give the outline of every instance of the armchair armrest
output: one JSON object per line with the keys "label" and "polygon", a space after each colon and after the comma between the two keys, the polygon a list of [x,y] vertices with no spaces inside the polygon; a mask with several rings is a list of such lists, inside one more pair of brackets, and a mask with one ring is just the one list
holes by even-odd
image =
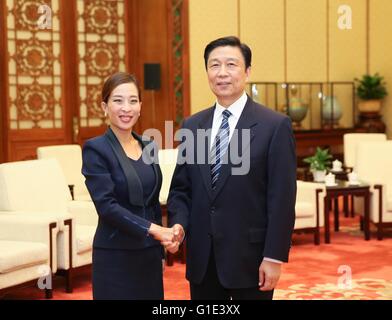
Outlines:
{"label": "armchair armrest", "polygon": [[41,212],[33,211],[22,210],[18,211],[0,211],[0,216],[6,215],[9,216],[18,216],[25,217],[28,221],[44,219],[47,219],[55,221],[57,223],[57,227],[59,231],[63,231],[64,229],[64,222],[70,220],[72,220],[72,216],[68,213],[64,212]]}
{"label": "armchair armrest", "polygon": [[95,208],[94,203],[91,201],[69,201],[67,207],[68,207],[68,211],[71,216],[75,221],[77,224],[95,226],[98,224],[98,215]]}
{"label": "armchair armrest", "polygon": [[45,244],[49,250],[49,262],[52,273],[57,272],[57,254],[56,250],[57,246],[57,235],[59,230],[57,226],[57,218],[42,217],[27,215],[20,215],[2,214],[0,213],[0,239],[3,240],[20,241],[37,242]]}
{"label": "armchair armrest", "polygon": [[316,197],[316,190],[318,189],[322,189],[320,197],[321,196],[325,196],[325,184],[321,183],[307,182],[301,181],[297,181],[297,198],[296,196],[297,201],[300,201],[311,202],[315,203]]}
{"label": "armchair armrest", "polygon": [[343,166],[343,168],[344,172],[349,173],[353,172],[354,168],[350,166]]}
{"label": "armchair armrest", "polygon": [[3,214],[2,215],[0,211],[0,239],[12,240],[19,241],[24,241],[41,242],[49,245],[49,232],[57,233],[58,229],[57,224],[57,219],[48,217],[42,217],[27,215],[17,215]]}

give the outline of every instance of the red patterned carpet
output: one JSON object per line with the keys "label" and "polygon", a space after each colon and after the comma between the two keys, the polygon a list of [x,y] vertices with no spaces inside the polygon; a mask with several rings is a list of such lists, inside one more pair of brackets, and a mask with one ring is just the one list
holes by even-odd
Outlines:
{"label": "red patterned carpet", "polygon": [[[293,245],[290,255],[290,262],[283,265],[283,271],[274,299],[280,300],[309,299],[371,299],[392,300],[392,231],[381,241],[376,240],[374,232],[370,241],[365,241],[362,234],[358,229],[358,218],[342,218],[340,232],[331,232],[331,244],[313,245],[313,235],[293,235]],[[176,261],[172,267],[166,267],[164,279],[165,291],[165,298],[170,300],[189,299],[189,290],[188,283],[185,279],[185,265]],[[79,273],[74,282],[74,292],[70,294],[65,293],[63,279],[56,277],[54,281],[54,299],[72,300],[91,299],[91,285],[89,272]],[[15,290],[6,295],[4,299],[42,299],[45,295],[39,290],[31,287]]]}

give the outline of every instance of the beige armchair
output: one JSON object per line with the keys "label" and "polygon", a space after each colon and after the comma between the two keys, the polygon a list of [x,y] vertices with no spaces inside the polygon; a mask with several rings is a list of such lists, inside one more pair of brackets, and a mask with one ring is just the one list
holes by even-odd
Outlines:
{"label": "beige armchair", "polygon": [[[382,142],[362,142],[358,144],[356,156],[356,170],[361,181],[365,181],[371,185],[370,210],[370,222],[377,227],[377,237],[380,241],[383,237],[383,229],[386,227],[392,227],[392,145],[392,141],[384,141]],[[354,205],[355,211],[359,213],[363,216],[363,199],[355,198]]]}
{"label": "beige armchair", "polygon": [[33,217],[55,217],[59,228],[57,239],[57,258],[58,274],[66,276],[67,292],[72,292],[72,273],[75,268],[91,264],[92,260],[92,244],[97,224],[98,217],[92,201],[72,201],[61,167],[55,159],[13,162],[0,164],[0,187],[2,191],[0,195],[0,208],[1,214],[14,215],[27,214]]}
{"label": "beige armchair", "polygon": [[63,171],[68,185],[71,186],[72,194],[74,200],[86,200],[91,201],[91,198],[87,189],[84,182],[85,179],[81,173],[82,161],[82,151],[80,146],[76,144],[66,145],[45,146],[37,148],[37,155],[38,159],[48,159],[52,158],[57,159]]}
{"label": "beige armchair", "polygon": [[382,141],[386,141],[387,139],[386,135],[381,133],[348,133],[343,135],[344,145],[344,163],[346,167],[351,168],[355,168],[356,162],[356,157],[357,147],[360,142]]}
{"label": "beige armchair", "polygon": [[45,217],[33,217],[26,215],[14,215],[0,214],[0,298],[10,291],[21,286],[41,284],[41,289],[45,289],[46,298],[52,298],[52,273],[55,273],[57,269],[56,252],[56,239],[58,231],[56,219]]}
{"label": "beige armchair", "polygon": [[[357,147],[359,143],[364,142],[375,142],[386,141],[387,138],[385,134],[381,133],[348,133],[343,135],[344,145],[344,166],[351,171],[356,170]],[[351,216],[354,217],[355,213],[353,209],[354,207],[354,200],[351,196],[344,199],[345,203],[345,207],[348,208],[348,200],[351,204]],[[348,210],[346,208],[345,212],[348,214]]]}
{"label": "beige armchair", "polygon": [[324,198],[326,193],[324,184],[310,182],[306,182],[297,180],[297,194],[295,207],[296,217],[295,221],[294,232],[298,233],[303,232],[314,232],[314,242],[316,245],[320,245],[320,227],[324,226]]}
{"label": "beige armchair", "polygon": [[158,157],[159,163],[162,173],[163,178],[162,182],[162,186],[160,191],[159,200],[162,205],[166,205],[167,199],[169,194],[171,182],[172,177],[176,166],[178,153],[178,149],[160,149],[158,153]]}

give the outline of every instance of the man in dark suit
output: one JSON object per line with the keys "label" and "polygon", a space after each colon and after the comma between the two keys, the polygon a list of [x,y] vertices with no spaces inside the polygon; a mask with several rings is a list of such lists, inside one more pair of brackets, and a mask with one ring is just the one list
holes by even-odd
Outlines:
{"label": "man in dark suit", "polygon": [[[272,299],[273,291],[280,277],[282,262],[287,263],[295,217],[296,173],[295,143],[289,118],[256,103],[244,91],[250,73],[251,61],[251,49],[235,37],[225,37],[213,41],[205,47],[204,58],[210,87],[217,99],[215,105],[192,116],[184,121],[182,129],[188,132],[180,145],[178,162],[173,177],[168,201],[169,225],[182,225],[176,233],[185,231],[187,250],[187,265],[186,276],[190,283],[191,299]],[[189,139],[189,131],[194,139]]]}

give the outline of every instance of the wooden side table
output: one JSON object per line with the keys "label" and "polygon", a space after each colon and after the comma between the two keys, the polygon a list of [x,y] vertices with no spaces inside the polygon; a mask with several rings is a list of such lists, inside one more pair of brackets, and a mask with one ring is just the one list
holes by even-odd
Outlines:
{"label": "wooden side table", "polygon": [[[364,197],[364,236],[365,240],[370,240],[370,229],[369,225],[370,211],[370,186],[362,181],[357,185],[350,185],[347,181],[337,180],[336,186],[326,186],[326,195],[324,199],[324,208],[325,230],[325,243],[330,243],[330,221],[329,217],[331,200],[335,200],[335,209],[336,207],[336,199],[340,196],[348,197],[349,196],[354,197],[352,196]],[[334,209],[334,218],[335,230],[339,231],[339,219],[338,210]]]}
{"label": "wooden side table", "polygon": [[[346,217],[350,217],[348,216],[354,217],[353,204],[353,197],[345,196],[344,197],[343,208],[345,216]],[[336,179],[339,180],[348,181],[348,175],[352,170],[352,168],[349,168],[345,167],[340,171],[336,171],[330,170],[330,172],[334,174]],[[335,210],[338,210],[338,199],[335,199]],[[350,213],[349,206],[349,200],[351,204],[351,211]],[[339,231],[336,228],[335,229],[335,231]]]}

